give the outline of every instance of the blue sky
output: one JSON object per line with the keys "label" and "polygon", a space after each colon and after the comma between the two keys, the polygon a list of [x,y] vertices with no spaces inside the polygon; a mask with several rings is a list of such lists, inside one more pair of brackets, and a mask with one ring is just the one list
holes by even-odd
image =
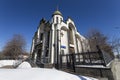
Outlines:
{"label": "blue sky", "polygon": [[27,51],[31,50],[30,49],[33,35],[36,30],[40,20],[43,17],[47,19],[48,20],[52,19],[51,18],[52,13],[56,10],[56,6],[59,5],[59,9],[63,15],[65,21],[68,18],[66,17],[71,17],[74,21],[79,32],[84,35],[88,32],[89,29],[94,28],[99,30],[109,37],[114,36],[120,37],[120,28],[116,29],[115,27],[120,27],[120,0],[0,0],[0,51],[1,51],[7,41],[15,34],[20,34],[24,36],[26,40],[27,44]]}

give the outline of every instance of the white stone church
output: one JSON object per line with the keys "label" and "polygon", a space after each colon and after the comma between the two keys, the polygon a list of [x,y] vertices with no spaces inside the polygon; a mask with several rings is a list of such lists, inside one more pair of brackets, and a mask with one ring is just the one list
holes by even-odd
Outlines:
{"label": "white stone church", "polygon": [[56,64],[57,63],[59,59],[59,55],[63,55],[70,54],[80,53],[90,51],[90,48],[88,40],[78,32],[74,22],[71,18],[68,18],[65,22],[64,20],[61,12],[57,10],[52,14],[52,16],[51,21],[47,21],[44,19],[41,20],[38,28],[34,35],[32,42],[31,53],[32,58],[36,63],[38,62],[42,64],[50,64],[54,67],[53,63],[54,64]]}

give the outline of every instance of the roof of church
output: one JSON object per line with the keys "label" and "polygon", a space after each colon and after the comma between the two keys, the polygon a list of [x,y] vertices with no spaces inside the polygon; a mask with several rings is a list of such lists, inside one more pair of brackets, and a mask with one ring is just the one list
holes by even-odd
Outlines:
{"label": "roof of church", "polygon": [[52,14],[55,15],[61,15],[62,17],[62,13],[58,10],[57,10]]}

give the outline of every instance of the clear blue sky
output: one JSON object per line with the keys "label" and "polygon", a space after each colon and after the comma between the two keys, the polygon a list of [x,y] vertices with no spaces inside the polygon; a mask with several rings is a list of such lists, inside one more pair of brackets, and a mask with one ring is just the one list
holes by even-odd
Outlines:
{"label": "clear blue sky", "polygon": [[27,50],[29,51],[30,49],[33,35],[36,30],[38,25],[41,18],[44,17],[48,20],[52,19],[51,18],[52,13],[56,10],[56,6],[59,5],[59,9],[62,13],[65,20],[66,20],[69,15],[74,21],[79,32],[84,35],[88,32],[89,29],[94,28],[95,28],[103,32],[104,34],[109,36],[110,37],[114,35],[116,35],[120,37],[120,28],[119,29],[115,29],[115,27],[120,27],[120,4],[120,0],[0,0],[0,51],[1,51],[7,41],[15,34],[21,34],[25,37],[27,44]]}

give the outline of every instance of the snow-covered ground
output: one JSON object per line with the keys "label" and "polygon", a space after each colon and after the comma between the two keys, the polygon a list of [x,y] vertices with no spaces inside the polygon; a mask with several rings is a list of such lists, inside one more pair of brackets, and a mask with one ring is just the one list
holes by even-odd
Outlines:
{"label": "snow-covered ground", "polygon": [[91,79],[87,77],[83,76],[78,76],[71,74],[61,71],[54,69],[39,68],[32,68],[28,62],[24,62],[17,67],[19,68],[13,69],[2,69],[4,68],[0,69],[0,80],[98,80],[96,79]]}
{"label": "snow-covered ground", "polygon": [[9,65],[13,65],[15,62],[15,60],[0,60],[0,67],[6,66]]}
{"label": "snow-covered ground", "polygon": [[9,66],[15,66],[21,63],[23,61],[21,60],[0,60],[0,67]]}
{"label": "snow-covered ground", "polygon": [[28,68],[32,68],[30,64],[28,62],[24,62],[20,64],[17,68],[18,69]]}
{"label": "snow-covered ground", "polygon": [[110,67],[106,67],[102,65],[76,65],[76,67],[84,67],[97,68],[108,68]]}

